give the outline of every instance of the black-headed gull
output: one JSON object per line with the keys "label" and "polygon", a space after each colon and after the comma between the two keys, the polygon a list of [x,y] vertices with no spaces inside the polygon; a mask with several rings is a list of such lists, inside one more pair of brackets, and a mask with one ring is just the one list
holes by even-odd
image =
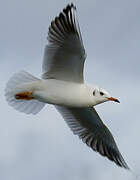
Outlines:
{"label": "black-headed gull", "polygon": [[83,76],[84,63],[86,58],[86,55],[78,23],[76,16],[76,7],[72,4],[66,7],[59,15],[55,20],[51,22],[49,29],[48,38],[48,44],[45,49],[44,59],[43,64],[43,72],[42,79],[39,79],[24,71],[14,74],[7,84],[5,91],[5,95],[7,100],[10,105],[19,111],[29,114],[36,114],[43,108],[46,103],[50,104],[54,104],[55,106],[62,115],[73,133],[78,135],[83,141],[85,143],[94,150],[99,152],[102,155],[107,157],[118,165],[127,169],[129,168],[123,158],[119,151],[112,135],[108,129],[104,124],[97,113],[93,106],[108,101],[113,101],[120,102],[115,98],[114,98],[104,89],[89,85],[85,83]]}

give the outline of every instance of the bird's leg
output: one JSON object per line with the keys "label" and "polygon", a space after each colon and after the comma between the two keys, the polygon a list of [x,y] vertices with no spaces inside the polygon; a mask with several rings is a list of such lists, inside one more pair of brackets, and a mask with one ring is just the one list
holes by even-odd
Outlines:
{"label": "bird's leg", "polygon": [[32,97],[33,91],[28,91],[26,92],[22,92],[15,95],[15,98],[19,100],[30,100],[34,99],[33,95]]}

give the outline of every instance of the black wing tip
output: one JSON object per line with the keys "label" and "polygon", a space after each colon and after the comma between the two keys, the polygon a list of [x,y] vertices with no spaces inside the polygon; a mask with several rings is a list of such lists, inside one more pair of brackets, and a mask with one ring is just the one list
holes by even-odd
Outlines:
{"label": "black wing tip", "polygon": [[48,38],[49,43],[55,42],[55,40],[58,40],[59,42],[60,45],[66,37],[67,39],[67,35],[72,34],[74,34],[78,36],[81,42],[82,42],[82,38],[81,36],[80,29],[77,18],[76,6],[72,3],[70,4],[69,4],[60,12],[58,16],[56,16],[54,20],[51,22],[49,30],[47,40]]}
{"label": "black wing tip", "polygon": [[119,151],[120,150],[112,149],[111,147],[110,151],[108,148],[108,153],[104,155],[106,156],[106,157],[112,161],[117,165],[120,167],[122,167],[128,170],[130,169],[128,165],[127,164]]}
{"label": "black wing tip", "polygon": [[56,32],[57,34],[59,30],[60,32],[61,30],[62,34],[67,33],[77,33],[80,38],[80,33],[79,33],[80,31],[78,26],[77,28],[77,23],[76,12],[74,14],[74,11],[76,11],[76,7],[72,2],[71,4],[69,4],[60,12],[58,16],[57,15],[53,21],[52,20],[53,24],[55,21],[55,25],[53,26],[51,22],[51,25],[52,29],[57,31]]}
{"label": "black wing tip", "polygon": [[123,168],[129,171],[131,170],[127,164],[126,163],[121,165],[120,165],[116,163],[118,166]]}
{"label": "black wing tip", "polygon": [[119,151],[112,151],[111,153],[111,149],[109,152],[108,150],[109,156],[105,154],[106,157],[112,161],[117,165],[120,167],[127,169],[125,170],[130,170],[129,166],[127,164],[122,156]]}
{"label": "black wing tip", "polygon": [[126,164],[125,166],[121,166],[124,167],[126,170],[131,171],[130,167]]}
{"label": "black wing tip", "polygon": [[110,154],[109,152],[109,156],[105,153],[106,154],[102,154],[98,151],[102,156],[106,156],[106,158],[107,158],[113,162],[118,166],[127,170],[131,170],[129,167],[120,153],[118,154],[112,154],[114,153]]}
{"label": "black wing tip", "polygon": [[117,160],[117,162],[114,162],[119,166],[125,168],[127,170],[131,170],[127,164],[124,159],[121,155],[120,153],[119,160],[119,164]]}
{"label": "black wing tip", "polygon": [[126,169],[126,170],[130,170],[129,166],[128,166],[123,157],[119,151],[115,151],[112,155],[113,160],[117,165]]}
{"label": "black wing tip", "polygon": [[63,9],[63,12],[66,14],[73,9],[76,10],[77,10],[75,5],[72,3],[70,5],[69,3],[66,7],[66,8]]}
{"label": "black wing tip", "polygon": [[115,148],[115,149],[110,147],[110,148],[105,145],[101,140],[97,140],[99,141],[97,143],[93,145],[93,141],[92,140],[90,145],[86,144],[89,146],[95,151],[102,155],[103,156],[107,158],[113,162],[118,166],[126,169],[127,170],[131,170],[125,161],[118,149],[119,148]]}
{"label": "black wing tip", "polygon": [[76,6],[72,3],[70,4],[69,4],[66,6],[67,7],[63,9],[72,9],[72,8],[76,9]]}

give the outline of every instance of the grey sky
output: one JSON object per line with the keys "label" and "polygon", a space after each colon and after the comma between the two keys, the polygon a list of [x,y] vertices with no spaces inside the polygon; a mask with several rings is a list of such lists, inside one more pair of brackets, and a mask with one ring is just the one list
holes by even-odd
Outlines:
{"label": "grey sky", "polygon": [[[17,72],[23,69],[39,77],[41,75],[42,57],[49,25],[52,19],[71,1],[65,0],[42,0],[38,1],[30,0],[11,0],[1,1],[0,12],[0,55],[1,69],[0,74],[1,86],[0,90],[1,98],[0,104],[1,110],[0,139],[0,180],[35,180],[42,179],[61,180],[65,179],[70,180],[91,180],[96,179],[100,180],[104,179],[113,180],[130,180],[135,179],[133,174],[118,167],[113,163],[94,152],[85,145],[75,136],[71,132],[59,114],[52,106],[48,105],[36,116],[28,115],[17,112],[8,105],[4,97],[4,90],[6,83],[13,73]],[[97,84],[105,88],[114,96],[121,100],[121,104],[109,103],[102,104],[96,107],[96,108],[104,122],[106,123],[114,136],[120,150],[128,164],[135,173],[139,175],[140,169],[140,158],[139,154],[140,144],[139,138],[140,134],[139,128],[140,124],[139,114],[140,100],[140,69],[139,71],[140,63],[140,1],[138,0],[109,0],[79,1],[77,0],[75,4],[77,5],[79,21],[87,54],[87,59],[85,67],[85,79],[92,84]]]}

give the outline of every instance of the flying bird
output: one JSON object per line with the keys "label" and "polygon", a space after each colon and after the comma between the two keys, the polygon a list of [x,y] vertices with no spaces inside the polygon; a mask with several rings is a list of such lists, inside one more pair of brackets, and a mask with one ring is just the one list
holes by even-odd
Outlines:
{"label": "flying bird", "polygon": [[86,55],[78,22],[76,12],[76,8],[73,4],[69,4],[51,23],[48,34],[48,43],[45,48],[44,58],[42,67],[43,71],[42,78],[40,79],[24,71],[21,71],[13,75],[8,82],[5,89],[5,96],[9,105],[21,112],[28,114],[37,114],[44,107],[46,103],[54,105],[58,111],[59,111],[74,134],[78,135],[80,139],[95,151],[99,152],[102,156],[106,156],[110,160],[115,162],[119,166],[128,169],[129,168],[121,154],[110,131],[102,121],[95,109],[94,106],[107,101],[114,101],[119,103],[119,100],[113,97],[105,90],[96,86],[90,85],[84,81],[83,72]]}

